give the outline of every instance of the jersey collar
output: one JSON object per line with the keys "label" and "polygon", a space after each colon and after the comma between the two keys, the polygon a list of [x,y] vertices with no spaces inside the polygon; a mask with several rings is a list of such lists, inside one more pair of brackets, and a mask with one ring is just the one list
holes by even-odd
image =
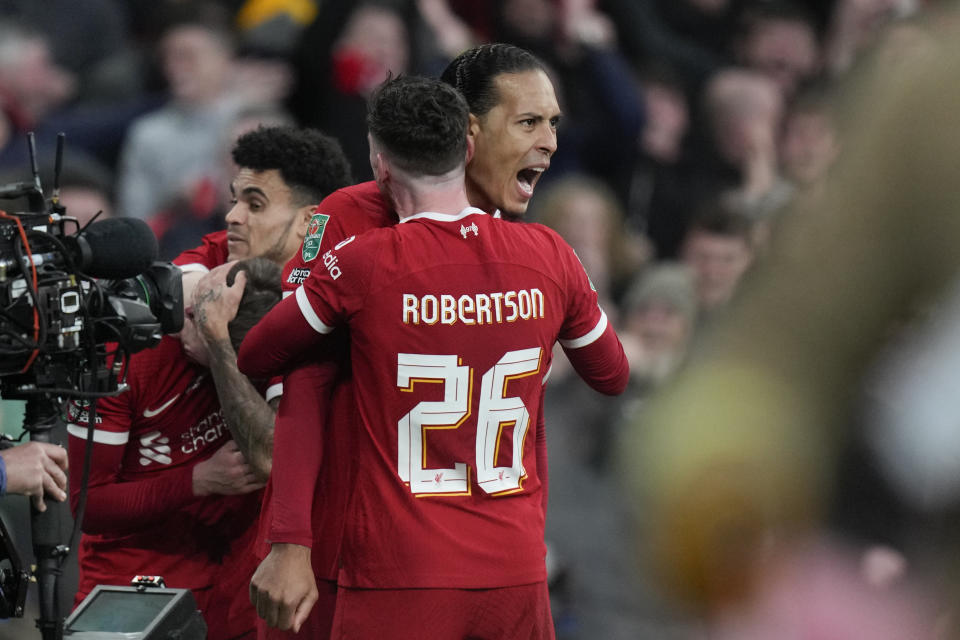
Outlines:
{"label": "jersey collar", "polygon": [[425,219],[442,222],[452,222],[460,220],[470,215],[478,214],[481,215],[488,215],[482,210],[475,207],[467,207],[456,214],[450,214],[435,212],[424,212],[418,213],[400,220],[401,223],[419,219],[421,220]]}

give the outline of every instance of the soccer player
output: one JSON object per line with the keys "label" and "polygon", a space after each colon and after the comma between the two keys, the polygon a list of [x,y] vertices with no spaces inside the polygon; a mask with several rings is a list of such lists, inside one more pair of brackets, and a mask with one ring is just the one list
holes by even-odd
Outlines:
{"label": "soccer player", "polygon": [[[183,331],[174,336],[164,336],[157,347],[133,355],[128,362],[128,392],[98,403],[88,495],[79,554],[80,580],[76,600],[77,604],[98,584],[128,584],[135,574],[161,575],[168,587],[191,588],[209,626],[209,638],[236,638],[253,629],[253,620],[230,591],[243,588],[254,567],[250,552],[263,484],[244,459],[225,424],[215,386],[208,369],[209,351],[195,324],[193,309],[186,309]],[[212,276],[229,269],[231,290],[242,296],[235,323],[231,323],[232,341],[238,345],[244,329],[280,299],[280,266],[261,257],[215,268]],[[80,490],[80,476],[90,416],[82,404],[72,404],[69,417],[70,455],[73,460],[71,497],[75,509]]]}
{"label": "soccer player", "polygon": [[[232,155],[239,169],[231,186],[236,200],[227,215],[227,231],[209,235],[201,247],[184,253],[176,261],[184,271],[185,288],[196,288],[187,330],[202,343],[208,367],[199,382],[216,388],[216,404],[206,413],[203,407],[178,424],[174,443],[159,441],[166,436],[149,429],[151,420],[173,411],[195,393],[189,381],[179,381],[192,391],[173,391],[155,405],[131,406],[140,399],[130,392],[97,403],[102,417],[113,410],[118,414],[112,430],[100,416],[94,434],[94,460],[85,526],[86,533],[112,529],[120,517],[119,529],[139,532],[132,536],[85,536],[81,546],[81,587],[77,602],[98,582],[97,572],[106,569],[108,561],[97,553],[129,545],[141,561],[124,582],[136,573],[162,574],[165,567],[170,567],[169,586],[196,586],[195,594],[212,601],[206,612],[211,638],[233,638],[236,631],[252,636],[255,614],[246,596],[246,584],[255,567],[238,560],[233,584],[218,577],[222,601],[211,600],[212,574],[179,557],[180,550],[189,556],[192,545],[203,543],[204,552],[226,553],[227,548],[206,536],[201,519],[194,523],[188,512],[176,536],[166,535],[168,523],[158,528],[150,515],[160,507],[182,500],[196,501],[195,492],[225,493],[240,489],[249,492],[260,488],[269,473],[276,389],[255,388],[236,368],[235,348],[226,337],[227,322],[234,318],[241,289],[226,284],[223,271],[213,271],[197,283],[197,278],[230,260],[264,255],[281,267],[300,246],[314,205],[334,190],[350,183],[349,167],[336,141],[314,130],[272,126],[239,137]],[[257,496],[210,499],[225,516],[237,514],[229,532],[237,553],[248,554],[255,530],[259,501]],[[175,371],[191,372],[186,350],[166,339],[158,348],[132,356],[153,366],[148,389],[153,389],[161,379],[179,380]],[[186,467],[175,468],[166,462],[173,457],[168,449],[186,436],[180,453],[193,455],[195,463],[209,458],[212,473],[195,487]],[[71,489],[74,502],[79,488],[83,443],[73,441]],[[160,492],[142,491],[138,483],[148,479],[161,487]],[[128,436],[143,426],[147,442],[137,442]],[[85,438],[88,429],[75,423],[72,434]],[[127,476],[130,471],[153,472]],[[170,577],[183,576],[182,585]],[[104,486],[95,486],[99,477]]]}
{"label": "soccer player", "polygon": [[555,233],[539,225],[518,225],[494,218],[469,205],[464,179],[469,112],[461,95],[440,81],[405,76],[385,83],[372,97],[368,117],[371,160],[378,187],[396,211],[401,223],[340,242],[298,290],[251,330],[240,352],[239,367],[249,375],[280,374],[339,325],[349,325],[357,419],[353,468],[332,637],[498,637],[553,638],[545,573],[542,508],[535,459],[537,414],[554,344],[559,338],[576,369],[596,390],[614,395],[626,387],[628,369],[623,351],[574,252]]}
{"label": "soccer player", "polygon": [[272,438],[275,409],[260,401],[251,384],[236,368],[236,354],[226,337],[226,324],[234,310],[225,305],[222,293],[223,283],[206,280],[204,287],[196,288],[197,279],[211,269],[228,261],[256,256],[267,257],[283,267],[296,253],[306,235],[308,222],[317,204],[334,191],[352,182],[347,161],[335,139],[316,130],[284,126],[259,128],[239,137],[231,155],[239,170],[231,184],[234,204],[226,216],[227,230],[206,235],[201,246],[183,253],[174,261],[184,272],[184,299],[192,299],[198,327],[210,348],[210,368],[216,382],[226,420],[235,441],[259,477],[265,481],[269,475],[272,457]]}
{"label": "soccer player", "polygon": [[[341,515],[345,496],[341,486],[349,465],[349,442],[320,436],[324,420],[352,420],[354,403],[348,372],[338,375],[336,366],[300,368],[283,379],[287,397],[280,402],[274,437],[274,459],[280,461],[267,484],[260,550],[267,558],[254,577],[251,592],[266,620],[258,637],[270,640],[293,637],[279,630],[292,629],[315,638],[328,638],[335,602]],[[523,215],[536,184],[557,148],[556,127],[561,114],[551,83],[541,63],[527,51],[508,44],[486,44],[464,52],[449,65],[442,78],[465,94],[472,112],[468,135],[474,151],[467,169],[467,197],[516,220]],[[345,238],[395,223],[398,218],[373,181],[339,190],[319,205],[301,252],[286,266],[285,293],[294,291],[315,265],[322,265],[324,254]],[[546,505],[546,455],[541,419],[538,423],[537,469],[542,483],[541,502]],[[337,380],[330,400],[330,385]],[[323,474],[317,486],[322,461]]]}

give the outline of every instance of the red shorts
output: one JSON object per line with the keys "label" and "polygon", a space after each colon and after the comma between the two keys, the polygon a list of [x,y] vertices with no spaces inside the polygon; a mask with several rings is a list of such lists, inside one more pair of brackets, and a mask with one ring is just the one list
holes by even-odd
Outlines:
{"label": "red shorts", "polygon": [[555,638],[546,582],[526,585],[487,589],[369,589],[339,588],[331,638],[335,640],[368,640],[372,638],[389,638],[393,640],[462,640],[466,638],[477,638],[507,640],[551,640]]}
{"label": "red shorts", "polygon": [[319,592],[319,596],[308,617],[300,629],[299,633],[295,634],[291,631],[284,631],[267,627],[263,618],[257,618],[257,640],[291,640],[295,639],[324,640],[329,640],[337,597],[337,586],[335,581],[317,579],[317,585]]}

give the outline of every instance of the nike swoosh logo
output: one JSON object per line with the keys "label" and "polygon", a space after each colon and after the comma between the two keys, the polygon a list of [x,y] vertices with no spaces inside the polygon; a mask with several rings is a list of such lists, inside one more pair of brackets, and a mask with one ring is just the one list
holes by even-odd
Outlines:
{"label": "nike swoosh logo", "polygon": [[180,394],[179,393],[160,406],[155,409],[145,409],[143,412],[143,416],[146,418],[151,418],[159,414],[166,409],[179,398]]}

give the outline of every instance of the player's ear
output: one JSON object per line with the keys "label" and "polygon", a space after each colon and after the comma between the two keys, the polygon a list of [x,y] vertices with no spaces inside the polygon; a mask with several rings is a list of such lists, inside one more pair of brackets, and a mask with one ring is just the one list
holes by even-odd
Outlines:
{"label": "player's ear", "polygon": [[466,157],[465,164],[469,164],[473,157],[475,152],[475,141],[473,136],[469,135],[469,131],[467,137],[467,142]]}
{"label": "player's ear", "polygon": [[384,153],[376,153],[375,160],[374,173],[378,182],[381,183],[387,182],[390,178],[392,172],[389,159]]}
{"label": "player's ear", "polygon": [[317,209],[317,205],[313,204],[309,204],[298,208],[296,214],[297,225],[296,223],[297,235],[301,240],[305,237],[309,222],[313,215]]}
{"label": "player's ear", "polygon": [[475,148],[476,138],[481,128],[479,117],[470,112],[469,117],[467,133],[468,144],[468,162],[472,155],[472,151],[469,150]]}

